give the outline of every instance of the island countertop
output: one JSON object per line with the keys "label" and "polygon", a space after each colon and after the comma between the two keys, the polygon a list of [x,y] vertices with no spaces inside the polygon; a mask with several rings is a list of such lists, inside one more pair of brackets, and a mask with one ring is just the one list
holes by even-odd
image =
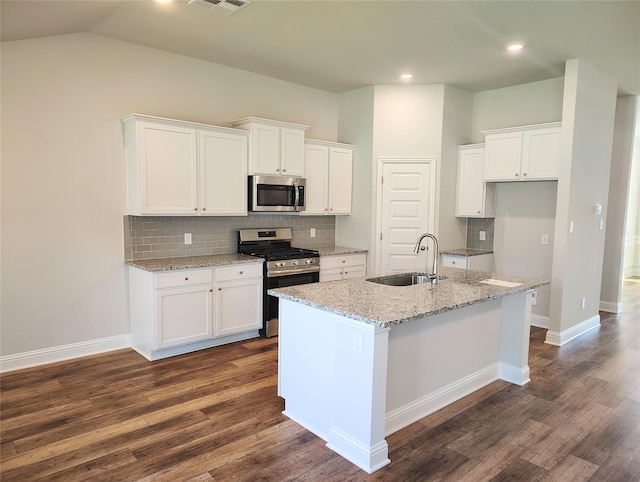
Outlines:
{"label": "island countertop", "polygon": [[[447,277],[436,285],[422,284],[407,286],[390,286],[367,281],[368,277],[301,285],[269,290],[268,294],[284,299],[293,301],[380,327],[387,327],[426,317],[526,291],[549,284],[549,281],[500,275],[493,273],[442,267],[439,274]],[[507,287],[499,283],[506,282]]]}

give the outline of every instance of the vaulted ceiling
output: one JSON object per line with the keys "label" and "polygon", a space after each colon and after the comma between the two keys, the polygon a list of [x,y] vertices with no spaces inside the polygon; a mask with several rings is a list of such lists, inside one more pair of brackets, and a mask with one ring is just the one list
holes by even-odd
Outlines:
{"label": "vaulted ceiling", "polygon": [[[208,61],[336,93],[374,84],[398,84],[401,72],[413,73],[411,82],[423,84],[449,84],[475,92],[562,76],[566,59],[581,58],[618,81],[620,93],[640,95],[640,1],[283,1],[255,0],[245,8],[230,16],[208,11],[184,1],[165,3],[144,0],[132,1],[61,1],[1,0],[1,38],[3,42],[79,32],[89,32]],[[523,42],[526,48],[518,54],[508,54],[504,46],[513,41]]]}

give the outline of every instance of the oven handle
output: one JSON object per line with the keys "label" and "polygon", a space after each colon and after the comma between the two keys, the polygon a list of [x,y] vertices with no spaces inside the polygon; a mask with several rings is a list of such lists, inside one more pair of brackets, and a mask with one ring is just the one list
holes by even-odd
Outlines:
{"label": "oven handle", "polygon": [[294,182],[295,197],[293,210],[296,211],[298,211],[299,199],[299,188],[298,184]]}
{"label": "oven handle", "polygon": [[310,267],[306,267],[302,269],[297,268],[276,270],[269,270],[267,274],[267,278],[271,278],[285,276],[295,274],[304,274],[316,272],[320,271],[320,266],[312,266]]}

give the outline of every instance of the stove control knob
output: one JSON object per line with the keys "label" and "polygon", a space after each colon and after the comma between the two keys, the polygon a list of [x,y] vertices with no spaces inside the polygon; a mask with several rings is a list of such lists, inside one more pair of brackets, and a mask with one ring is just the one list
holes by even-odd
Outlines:
{"label": "stove control knob", "polygon": [[305,260],[305,264],[310,265],[311,263],[312,265],[314,261],[310,259],[306,259],[308,260]]}
{"label": "stove control knob", "polygon": [[297,266],[298,265],[298,261],[293,261],[292,264],[293,266]]}

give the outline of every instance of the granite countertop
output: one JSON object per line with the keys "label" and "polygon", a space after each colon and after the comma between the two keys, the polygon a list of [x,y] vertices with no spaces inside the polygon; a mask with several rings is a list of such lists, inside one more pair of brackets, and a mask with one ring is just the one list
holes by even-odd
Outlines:
{"label": "granite countertop", "polygon": [[459,256],[472,256],[488,254],[492,254],[494,251],[477,249],[467,248],[460,248],[462,249],[444,250],[440,250],[440,254],[452,255]]}
{"label": "granite countertop", "polygon": [[[269,294],[377,326],[386,327],[461,308],[470,305],[522,292],[549,284],[549,281],[498,275],[493,273],[442,267],[439,274],[449,277],[436,285],[426,284],[400,287],[384,285],[367,281],[363,278],[309,284],[269,290]],[[509,287],[480,283],[488,279],[505,281],[518,285]]]}
{"label": "granite countertop", "polygon": [[124,262],[128,265],[151,272],[199,268],[219,266],[233,264],[254,263],[263,261],[260,258],[236,253],[228,253],[230,254],[210,255],[182,257],[164,258],[141,260],[129,260]]}
{"label": "granite countertop", "polygon": [[352,248],[348,247],[334,246],[335,247],[316,248],[312,248],[317,250],[321,256],[345,255],[348,254],[364,254],[368,252],[368,250],[359,248]]}

